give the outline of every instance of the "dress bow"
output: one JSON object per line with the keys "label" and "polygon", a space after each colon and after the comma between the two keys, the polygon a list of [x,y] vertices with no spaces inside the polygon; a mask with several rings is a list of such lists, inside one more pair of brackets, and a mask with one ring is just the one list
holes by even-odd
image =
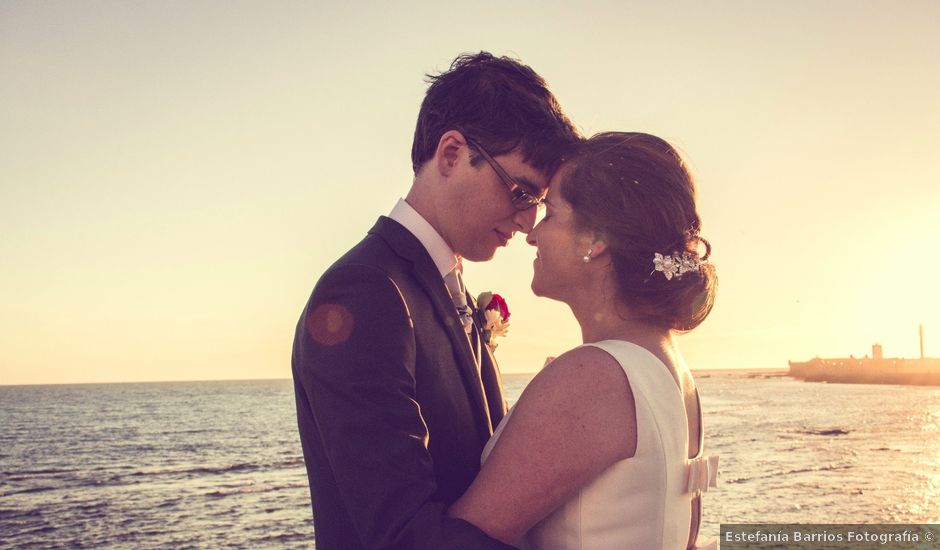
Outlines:
{"label": "dress bow", "polygon": [[712,455],[708,456],[700,456],[688,462],[688,475],[687,492],[698,493],[706,492],[709,487],[717,487],[717,482],[719,459],[719,455]]}

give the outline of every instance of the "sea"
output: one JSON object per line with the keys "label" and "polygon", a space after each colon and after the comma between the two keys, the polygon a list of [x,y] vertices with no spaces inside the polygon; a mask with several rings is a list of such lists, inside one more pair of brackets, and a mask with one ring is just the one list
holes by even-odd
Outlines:
{"label": "sea", "polygon": [[[0,548],[316,548],[309,493],[296,426],[291,380],[236,381],[25,386],[0,386]],[[940,523],[940,388],[810,383],[767,372],[717,371],[696,374],[706,425],[706,452],[721,455],[719,486],[704,494],[704,533],[718,536],[719,523]],[[504,378],[510,403],[515,401],[533,375],[510,374]]]}

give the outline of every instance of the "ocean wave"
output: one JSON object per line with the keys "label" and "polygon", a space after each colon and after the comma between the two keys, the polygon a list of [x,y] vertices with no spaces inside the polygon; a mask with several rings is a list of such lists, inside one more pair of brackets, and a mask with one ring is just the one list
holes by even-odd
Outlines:
{"label": "ocean wave", "polygon": [[[0,491],[0,495],[9,496],[20,494],[24,494],[39,493],[58,490],[71,489],[77,489],[89,487],[94,487],[113,486],[125,484],[123,477],[119,475],[112,475],[103,477],[82,475],[74,475],[48,479],[42,479],[48,484],[20,487],[10,486],[9,489],[4,489]],[[34,478],[23,478],[19,481],[38,481]]]}
{"label": "ocean wave", "polygon": [[51,468],[47,469],[30,470],[28,469],[12,471],[0,471],[0,476],[7,476],[12,477],[16,476],[37,475],[45,475],[54,474],[71,473],[79,470],[73,469],[62,469]]}
{"label": "ocean wave", "polygon": [[280,491],[293,490],[309,487],[307,483],[277,483],[261,485],[251,484],[233,485],[205,493],[207,497],[219,498],[236,495],[249,494],[257,494]]}
{"label": "ocean wave", "polygon": [[822,429],[808,429],[796,430],[795,433],[806,435],[831,436],[835,436],[848,435],[850,432],[847,430],[837,427],[832,428]]}
{"label": "ocean wave", "polygon": [[781,439],[802,439],[802,436],[809,435],[814,435],[828,437],[834,437],[842,435],[848,435],[852,432],[843,428],[837,426],[832,428],[809,428],[804,426],[800,428],[790,428],[785,430],[777,436]]}
{"label": "ocean wave", "polygon": [[168,508],[176,506],[183,499],[180,497],[176,497],[164,501],[156,506],[158,508]]}
{"label": "ocean wave", "polygon": [[150,468],[138,470],[126,475],[136,477],[171,475],[217,475],[235,472],[247,472],[263,470],[277,470],[295,468],[304,464],[302,457],[297,457],[289,459],[266,462],[247,462],[223,464],[195,465],[191,464],[174,466]]}
{"label": "ocean wave", "polygon": [[54,490],[61,488],[56,486],[40,486],[36,487],[31,487],[20,489],[15,489],[7,491],[0,493],[0,496],[11,496],[20,494],[24,494],[39,493]]}
{"label": "ocean wave", "polygon": [[0,508],[0,520],[13,520],[42,517],[42,513],[40,509],[36,508],[27,510],[8,509]]}
{"label": "ocean wave", "polygon": [[116,468],[98,467],[82,471],[71,469],[37,469],[6,472],[0,490],[0,496],[35,494],[59,490],[68,490],[97,487],[145,484],[148,480],[165,476],[177,476],[191,479],[205,477],[212,477],[236,473],[262,472],[294,469],[304,466],[302,457],[294,457],[261,462],[243,462],[220,464],[189,464],[146,468],[128,471],[129,466],[123,465]]}
{"label": "ocean wave", "polygon": [[206,493],[205,496],[212,497],[216,497],[216,498],[242,494],[264,492],[253,486],[249,485],[240,487],[225,489],[219,489]]}
{"label": "ocean wave", "polygon": [[764,475],[747,476],[736,478],[728,478],[722,477],[721,482],[730,484],[743,483],[758,479],[764,479],[787,476],[795,474],[815,472],[821,472],[841,470],[846,470],[855,467],[850,464],[830,464],[828,465],[815,467],[803,468],[771,472]]}

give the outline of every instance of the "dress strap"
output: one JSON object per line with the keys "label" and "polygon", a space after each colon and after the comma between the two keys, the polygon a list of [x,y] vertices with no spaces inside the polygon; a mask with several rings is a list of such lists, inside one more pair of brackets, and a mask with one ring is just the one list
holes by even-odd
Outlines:
{"label": "dress strap", "polygon": [[687,486],[687,492],[695,493],[699,494],[707,491],[709,487],[716,487],[719,467],[719,455],[710,455],[708,456],[700,456],[687,462],[688,479]]}

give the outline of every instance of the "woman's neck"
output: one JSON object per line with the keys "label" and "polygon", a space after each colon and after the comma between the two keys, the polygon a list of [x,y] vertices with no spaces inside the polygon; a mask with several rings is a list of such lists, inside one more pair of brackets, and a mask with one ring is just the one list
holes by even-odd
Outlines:
{"label": "woman's neck", "polygon": [[579,300],[573,300],[568,303],[581,328],[583,343],[589,343],[612,339],[631,341],[655,353],[657,349],[668,353],[675,345],[672,333],[669,329],[655,326],[638,319],[628,307],[622,304],[611,293],[598,292]]}

